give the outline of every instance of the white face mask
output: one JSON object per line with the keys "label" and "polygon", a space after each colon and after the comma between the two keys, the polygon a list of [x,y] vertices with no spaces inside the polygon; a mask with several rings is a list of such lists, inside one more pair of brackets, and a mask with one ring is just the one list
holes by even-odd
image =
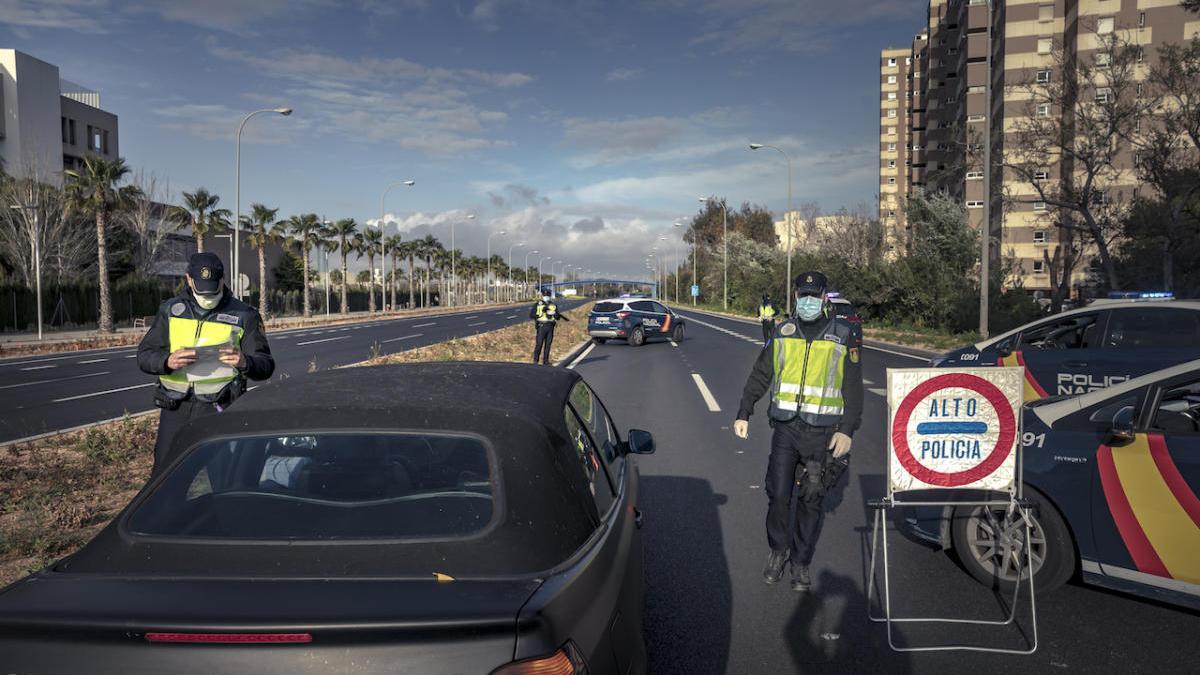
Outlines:
{"label": "white face mask", "polygon": [[212,310],[218,305],[222,297],[221,294],[206,296],[193,292],[193,296],[199,306],[206,310]]}
{"label": "white face mask", "polygon": [[823,301],[820,297],[808,296],[801,296],[796,298],[796,311],[797,317],[803,321],[812,321],[819,317],[823,308]]}
{"label": "white face mask", "polygon": [[551,300],[550,296],[546,295],[542,296],[542,301],[544,302],[548,302]]}

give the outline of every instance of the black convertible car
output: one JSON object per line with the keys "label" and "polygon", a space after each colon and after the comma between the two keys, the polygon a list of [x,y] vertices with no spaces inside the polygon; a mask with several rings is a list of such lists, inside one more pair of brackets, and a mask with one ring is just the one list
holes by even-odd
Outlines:
{"label": "black convertible car", "polygon": [[654,452],[651,435],[633,429],[623,441],[603,406],[577,373],[570,370],[496,363],[448,363],[341,369],[285,380],[249,393],[227,412],[185,427],[174,443],[171,461],[97,537],[76,553],[0,591],[0,673],[547,673],[642,673],[646,666],[642,624],[643,576],[636,454]]}

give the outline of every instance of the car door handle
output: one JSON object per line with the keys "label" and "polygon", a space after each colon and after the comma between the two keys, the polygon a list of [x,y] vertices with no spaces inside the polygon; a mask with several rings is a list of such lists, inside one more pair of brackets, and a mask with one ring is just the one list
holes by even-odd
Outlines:
{"label": "car door handle", "polygon": [[1065,362],[1064,365],[1068,367],[1075,368],[1081,368],[1086,367],[1089,365],[1087,361],[1071,360]]}
{"label": "car door handle", "polygon": [[634,512],[634,519],[636,528],[641,529],[644,523],[644,519],[643,514],[639,509],[635,507]]}

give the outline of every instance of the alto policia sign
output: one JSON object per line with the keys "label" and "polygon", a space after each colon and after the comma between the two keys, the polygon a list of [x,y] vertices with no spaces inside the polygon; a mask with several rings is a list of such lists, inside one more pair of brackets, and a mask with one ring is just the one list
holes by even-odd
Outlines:
{"label": "alto policia sign", "polygon": [[1023,389],[1023,368],[927,369],[889,369],[887,375],[889,414],[889,489],[890,493],[929,489],[977,489],[1013,492],[1015,483],[1016,457]]}

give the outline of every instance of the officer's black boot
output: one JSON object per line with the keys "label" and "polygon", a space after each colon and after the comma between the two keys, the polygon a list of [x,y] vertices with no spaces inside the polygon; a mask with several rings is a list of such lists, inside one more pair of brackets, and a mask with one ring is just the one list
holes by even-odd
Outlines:
{"label": "officer's black boot", "polygon": [[764,580],[769,584],[777,583],[782,577],[784,566],[786,565],[789,555],[789,551],[771,551],[768,556],[767,562],[764,568],[763,573]]}
{"label": "officer's black boot", "polygon": [[793,591],[802,592],[810,590],[812,583],[808,565],[798,564],[794,564],[792,568],[792,578],[791,587]]}

